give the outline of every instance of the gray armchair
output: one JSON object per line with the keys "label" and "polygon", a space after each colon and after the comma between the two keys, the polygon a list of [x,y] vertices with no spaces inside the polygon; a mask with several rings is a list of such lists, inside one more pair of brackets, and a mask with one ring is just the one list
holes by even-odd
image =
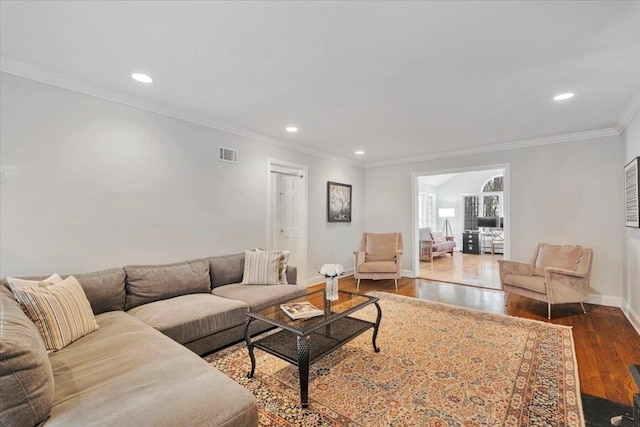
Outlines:
{"label": "gray armchair", "polygon": [[578,245],[551,245],[542,243],[538,245],[530,263],[522,263],[503,260],[498,260],[500,273],[501,288],[507,293],[505,305],[510,293],[514,293],[537,300],[546,302],[548,306],[548,318],[551,319],[551,305],[565,303],[580,303],[584,312],[586,313],[583,303],[587,301],[589,293],[593,251]]}

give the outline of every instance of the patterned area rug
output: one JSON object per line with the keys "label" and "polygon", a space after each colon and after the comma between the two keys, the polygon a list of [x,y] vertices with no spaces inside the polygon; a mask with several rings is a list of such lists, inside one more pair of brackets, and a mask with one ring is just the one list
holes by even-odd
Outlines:
{"label": "patterned area rug", "polygon": [[[240,343],[205,358],[208,362],[254,393],[260,404],[260,426],[584,426],[573,340],[570,328],[530,320],[491,314],[385,293],[373,292],[379,297],[383,315],[377,343],[382,352],[374,353],[371,343],[371,330],[310,366],[309,409],[300,408],[298,368],[256,348],[256,375],[250,380],[246,376],[251,364],[245,344]],[[376,307],[370,306],[356,313],[357,317],[375,322]]]}

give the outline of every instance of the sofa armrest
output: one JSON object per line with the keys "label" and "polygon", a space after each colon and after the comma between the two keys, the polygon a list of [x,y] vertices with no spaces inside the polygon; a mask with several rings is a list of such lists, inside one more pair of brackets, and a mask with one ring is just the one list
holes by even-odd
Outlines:
{"label": "sofa armrest", "polygon": [[354,273],[358,273],[358,265],[365,262],[365,252],[363,251],[355,251],[353,252],[354,256]]}
{"label": "sofa armrest", "polygon": [[575,277],[579,278],[583,278],[586,276],[586,272],[582,272],[564,269],[552,267],[546,267],[545,270],[545,276],[553,274],[557,274]]}
{"label": "sofa armrest", "polygon": [[286,275],[287,279],[287,283],[293,285],[297,284],[297,267],[289,265],[287,267]]}
{"label": "sofa armrest", "polygon": [[534,266],[531,264],[511,261],[505,260],[498,260],[501,277],[505,274],[528,275],[533,275]]}
{"label": "sofa armrest", "polygon": [[545,270],[545,281],[547,288],[547,295],[548,301],[552,304],[556,303],[585,302],[588,300],[589,290],[589,274],[584,272],[568,270],[557,268],[547,267]]}

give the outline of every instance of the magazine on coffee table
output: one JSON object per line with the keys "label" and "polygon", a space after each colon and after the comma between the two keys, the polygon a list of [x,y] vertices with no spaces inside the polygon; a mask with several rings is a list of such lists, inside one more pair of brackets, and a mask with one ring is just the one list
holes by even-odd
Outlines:
{"label": "magazine on coffee table", "polygon": [[323,315],[323,311],[308,302],[302,302],[296,303],[281,304],[280,307],[288,316],[295,320],[308,318]]}

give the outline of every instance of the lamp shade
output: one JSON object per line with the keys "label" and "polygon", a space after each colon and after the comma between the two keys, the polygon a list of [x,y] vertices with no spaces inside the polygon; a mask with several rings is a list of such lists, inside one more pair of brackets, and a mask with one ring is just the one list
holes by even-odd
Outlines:
{"label": "lamp shade", "polygon": [[441,218],[454,218],[455,216],[455,209],[453,208],[442,208],[438,209],[438,216]]}

